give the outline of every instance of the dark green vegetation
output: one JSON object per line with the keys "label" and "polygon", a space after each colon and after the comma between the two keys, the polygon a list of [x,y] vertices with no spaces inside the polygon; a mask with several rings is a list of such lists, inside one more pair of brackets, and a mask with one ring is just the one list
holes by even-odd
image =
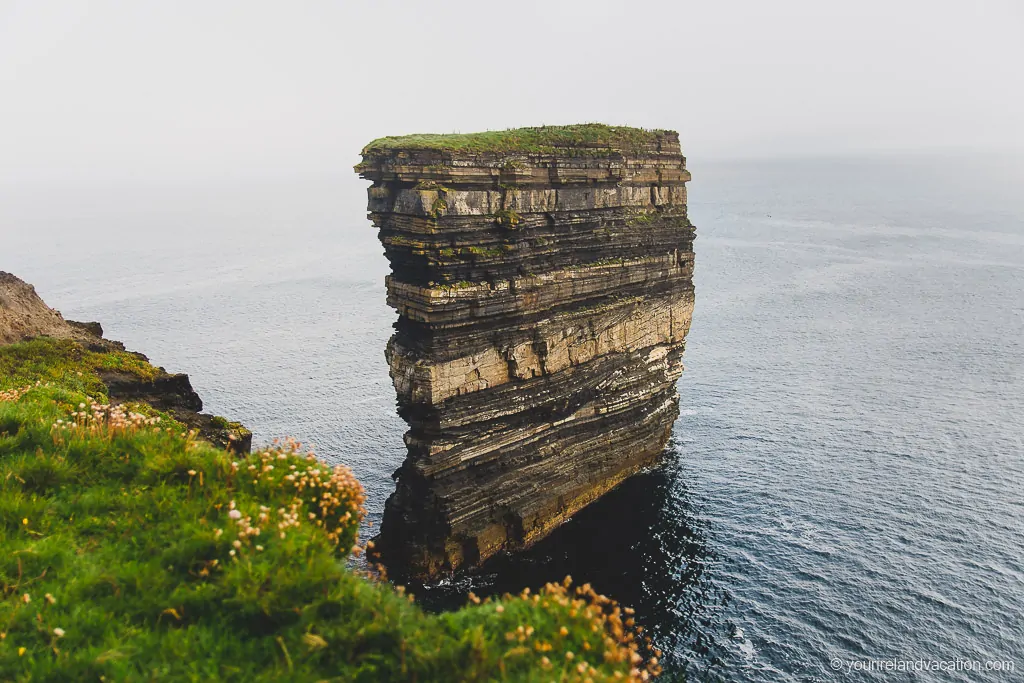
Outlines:
{"label": "dark green vegetation", "polygon": [[636,128],[593,123],[562,126],[544,126],[464,134],[418,134],[380,138],[371,142],[364,148],[363,153],[395,149],[461,151],[477,153],[482,152],[494,152],[551,153],[561,148],[578,147],[612,150],[632,150],[655,142],[662,131],[652,131]]}
{"label": "dark green vegetation", "polygon": [[93,397],[107,397],[107,388],[97,375],[98,371],[110,370],[122,372],[137,376],[141,380],[149,381],[162,374],[160,370],[134,354],[124,351],[97,352],[86,350],[81,344],[69,339],[38,338],[30,341],[0,347],[0,390],[16,388],[37,382],[58,382],[62,387],[87,394]]}
{"label": "dark green vegetation", "polygon": [[513,210],[500,209],[493,214],[496,222],[503,227],[511,230],[516,228],[523,218],[516,212]]}
{"label": "dark green vegetation", "polygon": [[0,347],[0,681],[133,681],[140,680],[339,681],[627,680],[657,669],[654,661],[642,662],[627,613],[589,590],[550,585],[543,592],[472,604],[451,614],[427,615],[400,589],[347,567],[362,513],[362,489],[347,468],[325,466],[290,441],[241,458],[197,439],[167,416],[141,406],[108,406],[97,368],[149,373],[136,356],[87,352],[74,343],[42,339]]}
{"label": "dark green vegetation", "polygon": [[629,226],[635,226],[648,225],[654,221],[658,215],[656,211],[639,211],[626,220],[626,224]]}

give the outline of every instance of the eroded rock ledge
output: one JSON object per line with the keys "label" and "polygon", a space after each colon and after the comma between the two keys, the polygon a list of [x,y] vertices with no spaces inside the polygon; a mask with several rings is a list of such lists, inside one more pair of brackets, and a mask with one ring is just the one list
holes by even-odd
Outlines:
{"label": "eroded rock ledge", "polygon": [[369,210],[394,272],[387,280],[388,301],[400,315],[386,353],[407,431],[408,458],[397,473],[397,489],[387,502],[377,549],[395,574],[425,579],[534,542],[631,474],[655,461],[664,448],[679,410],[676,383],[682,372],[681,358],[693,308],[694,229],[687,216],[685,183],[690,179],[675,132],[585,125],[466,135],[387,137],[367,145],[356,171],[370,181]]}

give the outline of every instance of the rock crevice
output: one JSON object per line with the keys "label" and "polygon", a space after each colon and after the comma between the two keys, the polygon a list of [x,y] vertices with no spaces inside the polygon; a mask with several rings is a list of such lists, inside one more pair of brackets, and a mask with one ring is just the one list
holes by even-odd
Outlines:
{"label": "rock crevice", "polygon": [[401,415],[408,423],[408,457],[397,473],[397,490],[387,501],[378,548],[393,574],[432,577],[532,543],[625,478],[658,460],[679,411],[676,383],[682,372],[681,356],[693,309],[694,229],[687,216],[685,183],[690,179],[676,133],[595,126],[510,130],[496,141],[494,134],[386,138],[367,145],[357,171],[370,182],[368,209],[393,270],[386,281],[388,302],[400,315],[386,352]]}

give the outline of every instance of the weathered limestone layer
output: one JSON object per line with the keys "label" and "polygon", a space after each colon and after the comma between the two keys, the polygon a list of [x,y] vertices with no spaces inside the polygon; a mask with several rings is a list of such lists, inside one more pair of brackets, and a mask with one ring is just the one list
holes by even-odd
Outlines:
{"label": "weathered limestone layer", "polygon": [[407,431],[408,458],[397,473],[397,489],[387,502],[378,548],[391,572],[423,579],[532,543],[625,478],[658,459],[679,411],[676,384],[682,372],[681,358],[693,308],[694,229],[687,216],[685,183],[689,180],[676,132],[573,126],[581,135],[560,135],[549,145],[543,129],[526,129],[532,144],[506,140],[496,146],[447,144],[445,138],[388,138],[369,144],[357,169],[369,181],[369,210],[394,272],[387,280],[388,301],[400,314],[386,353]]}

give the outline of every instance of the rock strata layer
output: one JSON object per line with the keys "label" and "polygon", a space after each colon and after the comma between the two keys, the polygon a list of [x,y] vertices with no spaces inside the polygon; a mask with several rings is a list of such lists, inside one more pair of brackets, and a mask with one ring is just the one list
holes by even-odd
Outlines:
{"label": "rock strata layer", "polygon": [[531,129],[474,135],[388,137],[366,146],[358,172],[369,181],[369,211],[393,270],[386,282],[388,301],[400,314],[386,352],[402,418],[407,421],[408,458],[396,473],[397,489],[387,502],[378,543],[379,554],[394,575],[427,579],[534,542],[634,472],[655,462],[665,446],[678,411],[676,383],[682,372],[681,358],[693,308],[694,229],[687,216],[685,183],[690,179],[676,133],[592,125]]}

